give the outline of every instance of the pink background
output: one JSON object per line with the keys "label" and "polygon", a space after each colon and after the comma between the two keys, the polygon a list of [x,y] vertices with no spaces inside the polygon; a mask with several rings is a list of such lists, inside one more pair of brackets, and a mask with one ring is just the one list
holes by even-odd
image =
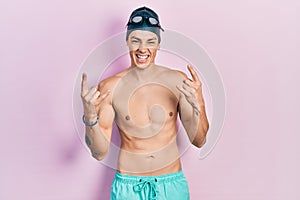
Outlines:
{"label": "pink background", "polygon": [[300,3],[296,0],[280,0],[176,1],[143,1],[131,0],[123,1],[69,0],[61,1],[55,0],[39,1],[29,0],[23,1],[11,0],[0,3],[0,12],[1,120],[1,141],[0,200],[28,199],[33,200],[107,200],[114,171],[90,157],[78,137],[73,118],[72,99],[74,83],[82,63],[94,47],[112,35],[124,31],[126,22],[131,11],[139,6],[146,5],[158,12],[164,27],[184,34],[203,46],[216,64],[222,77],[226,91],[226,117],[221,138],[210,155],[203,160],[198,159],[199,150],[191,148],[182,156],[183,168],[190,186],[191,199],[220,200],[295,200],[300,199],[299,185],[300,181],[299,117],[300,113],[299,99],[299,77],[300,29],[299,24]]}

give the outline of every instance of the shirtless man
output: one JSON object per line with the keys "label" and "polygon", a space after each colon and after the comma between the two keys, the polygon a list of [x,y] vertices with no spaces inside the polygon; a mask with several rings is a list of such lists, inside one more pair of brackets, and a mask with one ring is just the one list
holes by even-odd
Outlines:
{"label": "shirtless man", "polygon": [[178,114],[192,144],[200,148],[204,144],[209,125],[206,115],[201,83],[193,67],[188,64],[188,69],[193,79],[189,79],[185,73],[154,64],[155,59],[160,43],[160,32],[161,28],[157,14],[152,10],[146,7],[141,7],[132,12],[128,23],[126,39],[131,61],[130,67],[115,75],[100,82],[98,86],[88,89],[87,84],[87,75],[83,73],[81,95],[84,107],[83,120],[86,126],[86,142],[91,151],[93,157],[99,160],[103,159],[108,152],[112,133],[113,121],[117,124],[121,139],[121,144],[116,175],[112,185],[111,194],[111,200],[159,199],[178,200],[189,199],[188,183],[181,169],[180,155],[176,141],[177,128],[176,123]]}

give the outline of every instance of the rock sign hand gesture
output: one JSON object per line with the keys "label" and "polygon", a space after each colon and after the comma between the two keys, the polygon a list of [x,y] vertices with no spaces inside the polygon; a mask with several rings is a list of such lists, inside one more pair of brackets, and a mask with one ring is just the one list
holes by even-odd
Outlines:
{"label": "rock sign hand gesture", "polygon": [[181,86],[177,86],[177,87],[184,95],[186,99],[191,105],[194,108],[199,111],[200,111],[200,107],[204,105],[204,100],[202,94],[202,84],[196,72],[192,66],[190,65],[188,65],[188,69],[192,77],[192,80],[188,79],[184,80],[184,84]]}
{"label": "rock sign hand gesture", "polygon": [[85,73],[82,74],[81,92],[81,96],[83,103],[84,111],[84,115],[87,117],[94,117],[98,115],[99,113],[100,107],[100,103],[108,96],[110,92],[109,90],[106,92],[102,94],[99,90],[98,86],[96,86],[92,87],[89,91],[87,84],[87,74]]}

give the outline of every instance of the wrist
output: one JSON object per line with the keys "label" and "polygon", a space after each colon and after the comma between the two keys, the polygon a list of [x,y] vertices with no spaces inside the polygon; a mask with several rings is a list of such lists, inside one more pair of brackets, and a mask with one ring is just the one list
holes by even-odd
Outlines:
{"label": "wrist", "polygon": [[89,116],[83,115],[82,119],[84,124],[87,126],[91,126],[89,127],[96,125],[98,123],[99,117],[97,115]]}
{"label": "wrist", "polygon": [[94,123],[97,119],[97,115],[93,116],[88,116],[84,115],[85,121],[88,123]]}
{"label": "wrist", "polygon": [[92,116],[90,117],[92,117],[97,115],[97,111],[95,107],[96,106],[90,106],[84,105],[83,108],[83,112],[86,117]]}
{"label": "wrist", "polygon": [[84,112],[84,116],[87,118],[93,118],[97,117],[97,114],[96,113]]}
{"label": "wrist", "polygon": [[92,110],[84,109],[84,113],[83,111],[85,117],[96,117],[98,115],[96,111],[94,110]]}

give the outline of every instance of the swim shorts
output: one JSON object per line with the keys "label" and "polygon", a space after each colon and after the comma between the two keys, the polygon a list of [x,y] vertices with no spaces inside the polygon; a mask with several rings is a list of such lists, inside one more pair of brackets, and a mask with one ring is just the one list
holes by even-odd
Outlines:
{"label": "swim shorts", "polygon": [[181,169],[181,171],[174,173],[164,175],[154,176],[135,176],[123,174],[116,172],[115,178],[112,184],[110,200],[190,200],[188,184],[186,179]]}

